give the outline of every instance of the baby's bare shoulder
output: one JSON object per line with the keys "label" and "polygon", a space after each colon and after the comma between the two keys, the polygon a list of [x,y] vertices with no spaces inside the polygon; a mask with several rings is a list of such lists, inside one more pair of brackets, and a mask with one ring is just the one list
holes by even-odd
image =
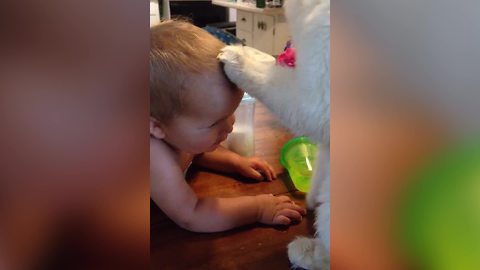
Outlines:
{"label": "baby's bare shoulder", "polygon": [[153,153],[154,157],[159,156],[163,156],[175,158],[175,152],[162,140],[157,139],[153,138],[150,138],[150,152],[151,158]]}
{"label": "baby's bare shoulder", "polygon": [[179,157],[177,153],[172,149],[166,143],[161,140],[150,138],[150,172],[156,174],[163,174],[169,171],[174,170],[180,170],[181,166]]}

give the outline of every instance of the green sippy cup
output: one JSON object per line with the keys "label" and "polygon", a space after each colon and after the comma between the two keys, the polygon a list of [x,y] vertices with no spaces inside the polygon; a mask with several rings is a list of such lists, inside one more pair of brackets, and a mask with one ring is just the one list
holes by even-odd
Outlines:
{"label": "green sippy cup", "polygon": [[288,171],[294,185],[299,191],[308,192],[310,187],[310,183],[314,167],[317,150],[317,145],[304,136],[300,137],[297,137],[287,142],[282,148],[280,156],[280,162]]}

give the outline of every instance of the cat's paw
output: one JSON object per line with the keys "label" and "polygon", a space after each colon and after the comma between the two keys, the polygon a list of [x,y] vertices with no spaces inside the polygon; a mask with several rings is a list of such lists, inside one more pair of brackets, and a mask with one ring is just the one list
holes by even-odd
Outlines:
{"label": "cat's paw", "polygon": [[310,270],[326,270],[330,269],[329,254],[318,239],[302,237],[298,237],[288,245],[288,255],[289,259],[293,266],[302,268]]}
{"label": "cat's paw", "polygon": [[227,76],[232,82],[236,83],[241,80],[241,76],[243,72],[245,61],[245,54],[242,46],[225,46],[221,51],[217,58],[224,63],[224,70]]}
{"label": "cat's paw", "polygon": [[243,89],[249,89],[263,83],[266,80],[265,75],[268,69],[275,65],[276,59],[270,55],[253,48],[246,46],[227,46],[223,48],[218,56],[219,60],[224,63],[224,69],[228,78],[239,87]]}

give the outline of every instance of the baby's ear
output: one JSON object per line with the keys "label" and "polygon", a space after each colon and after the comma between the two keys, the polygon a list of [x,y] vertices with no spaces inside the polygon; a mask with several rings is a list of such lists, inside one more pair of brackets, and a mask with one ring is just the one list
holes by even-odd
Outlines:
{"label": "baby's ear", "polygon": [[160,126],[159,122],[154,118],[152,117],[150,117],[150,135],[157,139],[161,139],[165,138],[165,134]]}

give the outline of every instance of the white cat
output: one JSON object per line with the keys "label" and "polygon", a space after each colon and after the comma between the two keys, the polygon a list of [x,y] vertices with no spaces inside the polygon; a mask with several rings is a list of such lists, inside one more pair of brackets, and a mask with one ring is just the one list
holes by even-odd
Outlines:
{"label": "white cat", "polygon": [[296,68],[290,68],[276,65],[273,57],[252,48],[237,46],[227,46],[219,57],[225,65],[224,69],[229,79],[239,87],[260,100],[274,112],[292,132],[298,135],[305,135],[319,143],[319,152],[316,161],[315,171],[311,188],[307,196],[307,206],[311,209],[316,207],[316,220],[315,224],[317,233],[315,239],[300,237],[289,244],[288,251],[289,258],[293,265],[308,269],[329,269],[330,235],[330,122],[330,0],[312,0],[292,1],[285,1],[285,10],[294,46],[296,50]]}

